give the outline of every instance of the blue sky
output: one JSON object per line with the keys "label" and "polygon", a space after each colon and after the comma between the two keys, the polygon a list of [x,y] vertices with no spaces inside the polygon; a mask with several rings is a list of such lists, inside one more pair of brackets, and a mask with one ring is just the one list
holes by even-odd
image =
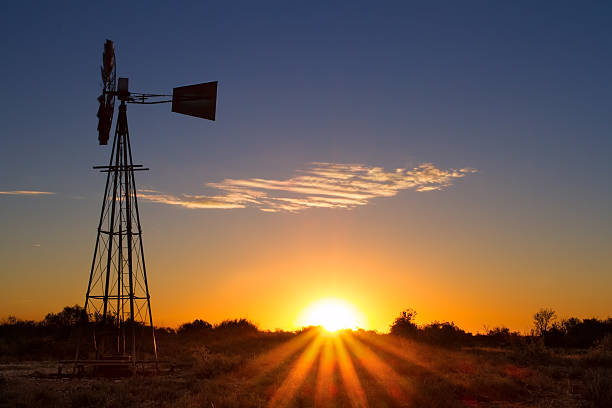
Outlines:
{"label": "blue sky", "polygon": [[[49,196],[0,195],[0,278],[5,282],[0,314],[35,316],[81,300],[84,293],[104,179],[90,167],[105,163],[110,149],[97,146],[96,117],[101,51],[105,38],[115,41],[119,75],[129,77],[132,91],[167,92],[175,86],[219,80],[219,94],[216,123],[170,113],[169,106],[128,106],[135,161],[152,169],[137,176],[138,187],[177,197],[220,193],[206,184],[257,178],[279,181],[295,178],[315,162],[381,167],[390,172],[430,163],[440,169],[477,169],[438,192],[398,191],[394,196],[374,198],[353,209],[308,209],[294,213],[263,214],[257,206],[230,210],[186,208],[142,202],[147,251],[162,306],[160,314],[166,323],[212,313],[214,308],[189,291],[187,304],[175,308],[192,312],[173,312],[172,297],[187,290],[161,272],[170,264],[186,282],[201,279],[203,287],[236,289],[235,280],[247,266],[232,266],[234,256],[259,267],[275,262],[277,255],[253,248],[251,238],[270,248],[286,245],[293,266],[304,253],[319,253],[339,244],[347,257],[326,256],[325,267],[342,264],[350,254],[370,247],[374,258],[390,262],[384,273],[401,277],[404,266],[425,281],[418,293],[411,293],[414,276],[399,278],[412,297],[393,301],[381,312],[390,322],[396,310],[416,304],[424,318],[453,319],[473,328],[477,322],[504,322],[517,328],[528,325],[529,311],[509,312],[518,301],[514,294],[523,290],[531,308],[549,305],[565,313],[605,315],[612,305],[602,288],[610,287],[612,218],[611,131],[612,7],[605,2],[453,2],[413,3],[327,2],[319,4],[190,2],[179,5],[149,2],[85,7],[77,3],[6,5],[0,18],[5,59],[0,67],[3,98],[1,103],[0,191],[31,190],[55,192]],[[489,315],[481,310],[493,300],[478,297],[483,292],[504,300]],[[252,313],[263,326],[286,325],[283,321]],[[421,271],[402,257],[416,247]],[[228,313],[257,309],[257,303],[236,303]],[[430,300],[438,284],[445,301]],[[457,281],[464,295],[448,295]],[[451,304],[464,305],[456,318]],[[70,282],[55,290],[50,281]],[[273,234],[292,236],[278,242]],[[338,283],[351,278],[339,272]],[[307,239],[294,232],[306,230]]]}

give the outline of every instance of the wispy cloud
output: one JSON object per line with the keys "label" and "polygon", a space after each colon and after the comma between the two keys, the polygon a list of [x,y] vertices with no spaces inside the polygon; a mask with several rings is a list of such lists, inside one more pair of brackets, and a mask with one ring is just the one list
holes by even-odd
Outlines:
{"label": "wispy cloud", "polygon": [[241,197],[231,196],[210,196],[183,194],[176,196],[162,193],[158,191],[149,189],[138,190],[139,198],[149,201],[164,204],[181,206],[186,208],[195,209],[205,209],[209,208],[218,209],[223,209],[244,208],[245,206]]}
{"label": "wispy cloud", "polygon": [[56,193],[52,192],[43,191],[25,190],[12,190],[10,191],[0,191],[0,195],[23,195],[27,196],[40,195],[52,195]]}
{"label": "wispy cloud", "polygon": [[294,177],[282,180],[256,178],[242,179],[226,179],[220,182],[206,184],[222,192],[212,196],[186,194],[172,195],[153,190],[139,190],[140,197],[144,200],[194,209],[199,208],[231,209],[236,208],[255,207],[266,212],[277,212],[282,211],[295,212],[310,208],[342,208],[346,209],[367,204],[372,199],[379,197],[393,197],[401,190],[414,190],[420,192],[440,190],[452,185],[454,181],[477,171],[471,168],[453,169],[441,169],[430,163],[424,163],[411,169],[400,168],[388,171],[381,167],[373,167],[360,164],[316,163],[311,164],[310,168],[298,171]]}

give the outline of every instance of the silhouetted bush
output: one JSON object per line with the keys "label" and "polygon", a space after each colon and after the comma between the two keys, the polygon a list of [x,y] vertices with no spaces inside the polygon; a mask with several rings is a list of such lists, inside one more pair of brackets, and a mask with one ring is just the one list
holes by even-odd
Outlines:
{"label": "silhouetted bush", "polygon": [[407,309],[402,311],[401,315],[395,319],[394,323],[391,325],[390,330],[391,334],[400,336],[405,337],[416,337],[418,330],[418,326],[414,322],[417,312],[412,309]]}
{"label": "silhouetted bush", "polygon": [[487,345],[494,346],[506,346],[515,345],[519,343],[521,336],[519,332],[515,331],[510,331],[510,329],[502,326],[503,327],[496,327],[488,331],[484,337]]}
{"label": "silhouetted bush", "polygon": [[177,331],[175,329],[168,327],[156,327],[155,329],[155,333],[156,335],[169,336],[176,335]]}
{"label": "silhouetted bush", "polygon": [[67,306],[60,312],[56,314],[52,313],[47,314],[41,323],[46,326],[52,326],[60,328],[69,328],[83,321],[85,316],[85,312],[83,308],[77,304],[73,306]]}
{"label": "silhouetted bush", "polygon": [[467,345],[472,336],[471,334],[466,332],[458,327],[452,322],[434,322],[420,328],[420,333],[419,337],[424,341],[428,343],[444,346],[450,346]]}
{"label": "silhouetted bush", "polygon": [[612,319],[602,320],[594,318],[586,319],[582,320],[576,317],[567,319],[555,324],[543,335],[546,346],[552,347],[588,348],[593,346],[607,335],[612,335]]}
{"label": "silhouetted bush", "polygon": [[68,350],[71,348],[73,353],[75,342],[71,335],[71,331],[70,327],[61,327],[53,325],[47,325],[43,322],[26,321],[18,319],[14,317],[8,317],[0,326],[0,359],[4,361],[27,360],[38,360],[48,358],[56,358],[67,357]]}
{"label": "silhouetted bush", "polygon": [[255,333],[259,330],[256,325],[246,319],[242,318],[241,319],[225,320],[214,327],[214,331],[232,332],[247,333]]}
{"label": "silhouetted bush", "polygon": [[183,334],[197,332],[207,331],[212,330],[213,326],[208,322],[200,319],[197,319],[190,323],[186,323],[180,326],[177,331],[178,334]]}
{"label": "silhouetted bush", "polygon": [[[0,321],[0,361],[4,362],[25,360],[74,359],[77,342],[80,343],[81,357],[86,358],[94,352],[90,337],[82,330],[90,330],[95,327],[96,333],[111,332],[116,329],[112,316],[108,317],[105,322],[96,315],[86,316],[82,307],[76,305],[65,307],[61,312],[47,314],[42,321],[24,321],[12,316]],[[176,330],[167,327],[155,328],[158,354],[163,358],[169,358],[185,362],[192,361],[193,349],[202,345],[210,346],[211,353],[225,352],[230,348],[249,355],[265,347],[271,342],[282,342],[292,333],[261,333],[254,324],[245,318],[224,321],[215,326],[201,319],[183,324]],[[151,328],[137,322],[135,326],[135,334],[137,346],[136,353],[148,359],[154,354]],[[80,326],[87,324],[87,328]]]}
{"label": "silhouetted bush", "polygon": [[447,346],[467,345],[472,338],[471,333],[467,333],[458,327],[452,322],[435,322],[418,327],[414,322],[417,312],[412,309],[408,309],[402,312],[400,316],[396,318],[390,329],[391,334],[414,339],[432,344]]}

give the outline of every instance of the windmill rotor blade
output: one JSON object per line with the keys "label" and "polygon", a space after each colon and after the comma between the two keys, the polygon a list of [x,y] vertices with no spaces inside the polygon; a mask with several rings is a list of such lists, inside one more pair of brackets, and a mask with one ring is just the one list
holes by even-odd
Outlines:
{"label": "windmill rotor blade", "polygon": [[97,114],[98,120],[98,138],[100,146],[108,143],[114,110],[116,82],[116,66],[113,41],[106,40],[102,58],[102,66],[100,67],[102,80],[102,93],[98,98],[99,106]]}
{"label": "windmill rotor blade", "polygon": [[98,120],[98,128],[97,126],[99,145],[106,145],[108,141],[112,124],[112,119],[114,108],[114,106],[109,106],[106,95],[101,95],[98,99],[99,103],[99,106],[97,114]]}
{"label": "windmill rotor blade", "polygon": [[217,87],[218,81],[179,87],[173,89],[172,104],[172,112],[198,117],[214,121],[216,112]]}
{"label": "windmill rotor blade", "polygon": [[111,40],[106,40],[104,45],[103,60],[103,65],[101,66],[102,80],[104,85],[114,82],[115,62],[114,45]]}

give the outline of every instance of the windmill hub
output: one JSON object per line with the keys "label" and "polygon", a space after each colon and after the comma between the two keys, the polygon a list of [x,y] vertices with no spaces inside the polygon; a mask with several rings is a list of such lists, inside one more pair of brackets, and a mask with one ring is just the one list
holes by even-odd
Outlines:
{"label": "windmill hub", "polygon": [[130,95],[128,84],[128,78],[119,78],[118,80],[117,97],[122,101],[129,101]]}

